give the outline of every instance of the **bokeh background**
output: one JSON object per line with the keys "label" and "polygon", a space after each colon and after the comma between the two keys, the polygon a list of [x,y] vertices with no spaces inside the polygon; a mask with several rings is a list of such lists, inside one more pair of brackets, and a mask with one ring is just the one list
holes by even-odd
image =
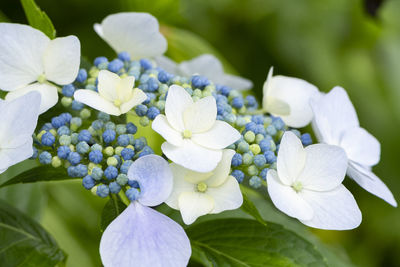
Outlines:
{"label": "bokeh background", "polygon": [[[380,140],[382,147],[381,162],[374,169],[400,202],[400,1],[388,0],[225,0],[36,0],[37,4],[46,12],[53,22],[58,36],[77,35],[81,42],[83,55],[90,61],[101,54],[113,58],[115,53],[93,32],[93,23],[99,22],[109,14],[125,11],[145,11],[157,16],[162,26],[162,31],[169,41],[168,55],[178,62],[198,55],[205,52],[212,53],[221,58],[227,71],[249,78],[254,82],[254,93],[260,98],[262,94],[262,86],[270,66],[274,66],[276,74],[299,77],[313,83],[322,91],[326,92],[337,85],[343,86],[348,92],[358,112],[361,124]],[[67,266],[101,266],[98,254],[98,244],[101,235],[98,230],[100,214],[105,202],[85,191],[78,181],[13,186],[0,189],[0,197],[37,219],[55,237],[59,244],[69,255]],[[357,266],[400,266],[400,210],[392,207],[358,187],[354,182],[348,180],[344,183],[353,193],[363,213],[363,222],[359,228],[351,231],[313,231],[321,241],[333,249],[331,253]],[[27,23],[22,8],[18,0],[0,0],[0,20]],[[271,208],[262,213],[267,220],[277,221],[302,234],[308,230]],[[33,164],[28,162],[12,168],[8,175],[20,172]],[[344,262],[336,266],[344,266]]]}

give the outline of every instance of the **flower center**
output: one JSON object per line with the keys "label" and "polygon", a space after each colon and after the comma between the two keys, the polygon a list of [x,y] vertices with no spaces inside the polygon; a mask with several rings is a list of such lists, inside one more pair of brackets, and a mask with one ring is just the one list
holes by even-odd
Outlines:
{"label": "flower center", "polygon": [[191,138],[192,136],[192,132],[189,130],[184,130],[183,135],[184,138]]}
{"label": "flower center", "polygon": [[119,99],[115,99],[117,100],[114,100],[114,105],[118,107],[120,107],[122,103]]}
{"label": "flower center", "polygon": [[37,79],[38,82],[42,84],[46,82],[46,79],[45,74],[41,74]]}
{"label": "flower center", "polygon": [[198,185],[197,183],[197,188],[198,192],[200,192],[204,193],[207,189],[207,187],[208,187],[206,183],[202,182],[201,181]]}
{"label": "flower center", "polygon": [[293,183],[291,187],[298,193],[299,192],[303,189],[303,186],[301,182],[297,181]]}

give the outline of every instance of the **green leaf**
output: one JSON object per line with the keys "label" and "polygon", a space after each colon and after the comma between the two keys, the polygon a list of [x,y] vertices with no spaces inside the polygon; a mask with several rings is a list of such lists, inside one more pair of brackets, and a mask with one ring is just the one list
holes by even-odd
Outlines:
{"label": "green leaf", "polygon": [[58,246],[54,239],[37,223],[5,202],[0,199],[0,261],[3,266],[35,266],[52,267],[61,262],[66,261],[66,256],[64,253]]}
{"label": "green leaf", "polygon": [[21,3],[23,7],[26,16],[30,25],[35,28],[41,31],[45,34],[51,39],[54,39],[56,36],[56,31],[50,19],[45,12],[42,11],[36,4],[34,0],[21,0]]}
{"label": "green leaf", "polygon": [[121,201],[119,197],[113,195],[110,199],[105,205],[102,212],[100,226],[100,230],[103,232],[112,221],[119,215],[124,211],[127,206]]}
{"label": "green leaf", "polygon": [[0,22],[9,22],[9,20],[5,14],[0,10]]}
{"label": "green leaf", "polygon": [[243,203],[241,207],[242,210],[253,217],[254,218],[259,222],[265,226],[267,225],[266,221],[263,219],[258,210],[252,201],[248,198],[246,194],[242,191],[243,199]]}
{"label": "green leaf", "polygon": [[58,168],[54,168],[50,166],[39,166],[34,168],[33,168],[23,172],[12,178],[4,183],[0,184],[0,188],[3,187],[14,184],[23,183],[32,183],[42,181],[55,181],[71,179],[75,179],[68,176],[66,169],[60,167]]}
{"label": "green leaf", "polygon": [[187,229],[187,233],[191,241],[192,249],[197,256],[196,261],[203,259],[205,254],[207,260],[203,266],[209,266],[208,260],[215,266],[244,266],[248,267],[259,266],[327,266],[325,260],[312,244],[291,231],[287,230],[280,225],[268,222],[266,227],[254,220],[244,219],[235,219],[231,218],[208,221],[192,226]]}

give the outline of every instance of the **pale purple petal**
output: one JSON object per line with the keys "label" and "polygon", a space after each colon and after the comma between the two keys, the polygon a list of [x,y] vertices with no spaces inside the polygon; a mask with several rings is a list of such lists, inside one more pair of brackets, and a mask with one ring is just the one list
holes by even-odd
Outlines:
{"label": "pale purple petal", "polygon": [[128,171],[128,177],[130,180],[134,180],[138,182],[140,187],[140,196],[138,200],[140,203],[146,206],[155,206],[160,204],[166,200],[172,192],[173,182],[173,176],[167,161],[161,157],[156,155],[147,155],[136,160],[131,166]]}
{"label": "pale purple petal", "polygon": [[101,239],[100,246],[100,254],[103,265],[107,267],[129,267],[133,266],[140,267],[179,267],[187,265],[191,254],[190,242],[182,227],[170,218],[150,208],[136,202],[131,204],[106,228]]}

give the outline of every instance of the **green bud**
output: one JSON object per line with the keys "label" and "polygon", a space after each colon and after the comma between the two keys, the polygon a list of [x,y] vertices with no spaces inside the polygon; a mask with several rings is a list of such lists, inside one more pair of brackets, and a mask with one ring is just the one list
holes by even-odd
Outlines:
{"label": "green bud", "polygon": [[202,97],[202,91],[199,89],[195,89],[193,92],[193,96],[196,96],[200,98]]}
{"label": "green bud", "polygon": [[128,178],[126,174],[119,174],[116,179],[116,182],[121,186],[125,186],[127,183],[128,182]]}
{"label": "green bud", "polygon": [[55,168],[57,168],[61,166],[62,164],[62,162],[58,156],[56,156],[52,158],[51,165]]}
{"label": "green bud", "polygon": [[57,131],[54,129],[52,129],[48,131],[54,136],[57,136]]}
{"label": "green bud", "polygon": [[96,78],[97,77],[99,73],[99,69],[95,68],[97,67],[92,67],[89,72],[89,76],[92,77]]}
{"label": "green bud", "polygon": [[91,189],[91,193],[96,196],[98,195],[96,194],[98,185],[97,185],[95,186]]}
{"label": "green bud", "polygon": [[87,80],[87,84],[94,85],[95,85],[96,81],[96,78],[94,77],[89,78]]}
{"label": "green bud", "polygon": [[141,116],[140,122],[139,120],[140,125],[144,127],[148,126],[150,122],[148,117],[144,116],[142,118]]}
{"label": "green bud", "polygon": [[38,134],[37,135],[37,139],[40,140],[41,140],[42,136],[47,132],[44,130],[43,130]]}
{"label": "green bud", "polygon": [[108,156],[112,156],[114,153],[114,148],[110,146],[108,147],[106,147],[103,152],[105,154]]}
{"label": "green bud", "polygon": [[61,98],[61,104],[65,107],[69,107],[72,103],[73,99],[72,101],[72,98],[68,97],[65,97],[65,96]]}
{"label": "green bud", "polygon": [[119,146],[115,148],[115,154],[119,155],[120,157],[122,150],[125,148],[123,147]]}
{"label": "green bud", "polygon": [[90,118],[91,114],[90,110],[89,110],[85,108],[83,109],[82,109],[80,113],[80,117],[85,120],[86,119]]}
{"label": "green bud", "polygon": [[257,144],[254,144],[250,145],[250,151],[254,152],[252,153],[256,155],[260,153],[261,151],[261,149],[259,145]]}
{"label": "green bud", "polygon": [[245,153],[242,158],[243,160],[243,164],[246,165],[250,165],[253,161],[254,156],[249,153]]}
{"label": "green bud", "polygon": [[262,134],[258,134],[257,133],[256,138],[255,140],[258,145],[264,138],[264,136]]}
{"label": "green bud", "polygon": [[254,176],[258,174],[258,168],[254,165],[249,166],[247,169],[247,173],[248,171],[249,176]]}
{"label": "green bud", "polygon": [[212,96],[212,92],[207,90],[204,90],[202,93],[202,95],[203,97]]}
{"label": "green bud", "polygon": [[195,102],[196,102],[201,99],[199,98],[201,97],[196,96],[192,96],[192,100]]}
{"label": "green bud", "polygon": [[247,131],[244,136],[244,139],[249,143],[255,142],[254,141],[256,136],[255,136],[254,132],[250,131]]}
{"label": "green bud", "polygon": [[118,160],[114,157],[109,157],[107,160],[107,165],[110,166],[114,166],[114,167],[118,165]]}
{"label": "green bud", "polygon": [[249,151],[249,144],[247,142],[243,141],[241,141],[240,143],[239,141],[238,147],[238,151],[241,152],[245,152]]}
{"label": "green bud", "polygon": [[71,143],[71,137],[67,135],[62,135],[59,139],[59,141],[60,145],[65,146],[69,146]]}

